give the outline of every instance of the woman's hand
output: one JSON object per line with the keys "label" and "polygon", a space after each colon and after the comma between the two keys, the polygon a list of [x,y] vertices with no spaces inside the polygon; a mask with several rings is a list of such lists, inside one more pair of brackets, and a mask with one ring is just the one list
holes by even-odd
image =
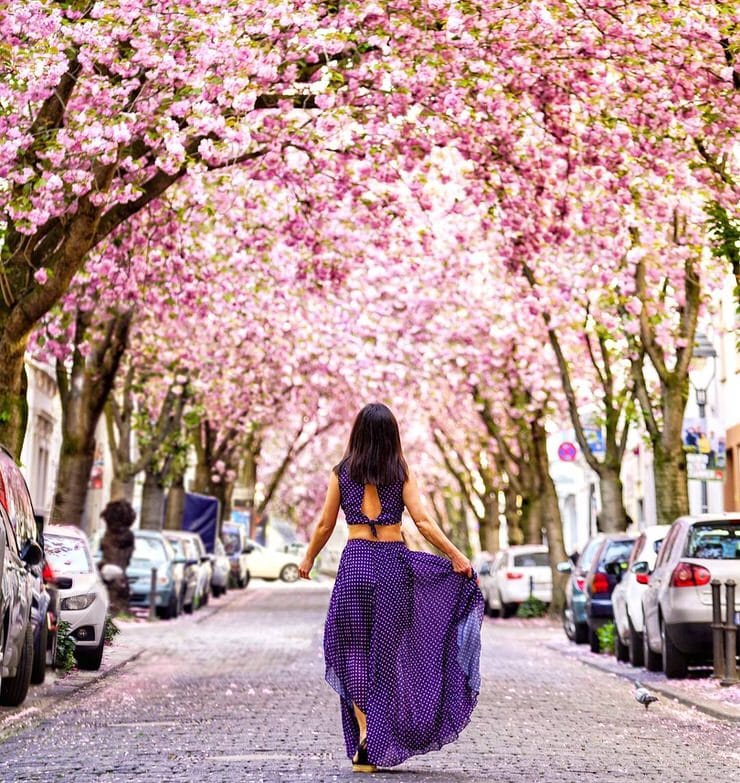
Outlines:
{"label": "woman's hand", "polygon": [[469,559],[458,552],[451,558],[454,571],[469,578],[472,576],[472,565]]}
{"label": "woman's hand", "polygon": [[305,556],[299,565],[299,574],[301,578],[306,579],[310,579],[310,573],[313,567],[314,563],[313,559]]}

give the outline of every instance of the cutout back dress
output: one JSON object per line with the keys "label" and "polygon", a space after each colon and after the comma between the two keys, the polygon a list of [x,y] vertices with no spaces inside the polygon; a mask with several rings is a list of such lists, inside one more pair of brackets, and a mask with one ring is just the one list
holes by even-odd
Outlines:
{"label": "cutout back dress", "polygon": [[[476,580],[454,572],[450,560],[424,552],[410,551],[404,543],[350,538],[341,557],[325,623],[324,642],[326,680],[339,694],[347,756],[352,758],[358,748],[359,730],[353,709],[353,702],[367,716],[367,749],[369,762],[380,767],[396,766],[411,756],[436,750],[455,739],[470,720],[480,688],[480,635],[484,602]],[[339,466],[340,503],[348,524],[369,524],[375,536],[376,526],[400,523],[403,511],[403,482],[376,487],[381,508],[379,516],[371,520],[361,511],[365,488],[350,477],[345,467]]]}

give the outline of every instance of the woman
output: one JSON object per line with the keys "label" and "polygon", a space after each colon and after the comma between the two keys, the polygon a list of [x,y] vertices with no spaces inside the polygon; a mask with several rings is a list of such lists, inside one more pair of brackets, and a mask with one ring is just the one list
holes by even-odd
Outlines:
{"label": "woman", "polygon": [[[423,507],[415,479],[403,457],[398,426],[390,409],[376,402],[361,409],[354,423],[345,455],[332,472],[323,511],[299,570],[302,578],[308,578],[315,559],[331,536],[341,506],[349,526],[349,538],[340,562],[326,620],[324,642],[326,680],[339,692],[346,748],[356,772],[373,772],[377,766],[396,766],[412,755],[434,751],[456,738],[469,719],[480,687],[479,662],[483,601],[469,560],[449,541]],[[428,553],[408,551],[401,537],[401,518],[405,506],[424,538],[447,555],[449,560]]]}

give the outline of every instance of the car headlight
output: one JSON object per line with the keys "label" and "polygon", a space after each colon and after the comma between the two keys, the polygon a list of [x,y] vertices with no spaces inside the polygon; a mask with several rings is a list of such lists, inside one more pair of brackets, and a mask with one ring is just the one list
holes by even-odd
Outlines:
{"label": "car headlight", "polygon": [[83,610],[89,607],[94,601],[96,597],[96,593],[90,593],[64,598],[61,603],[61,610]]}

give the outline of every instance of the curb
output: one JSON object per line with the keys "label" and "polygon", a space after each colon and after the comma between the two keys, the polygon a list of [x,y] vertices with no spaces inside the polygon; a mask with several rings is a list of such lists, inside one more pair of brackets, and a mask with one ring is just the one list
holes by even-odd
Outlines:
{"label": "curb", "polygon": [[[8,725],[3,726],[0,721],[0,743],[23,731],[47,719],[50,711],[55,709],[72,696],[92,686],[117,673],[125,666],[140,657],[146,650],[139,649],[131,652],[107,668],[89,676],[78,682],[65,683],[65,677],[54,684],[62,690],[58,693],[45,695],[40,693],[37,698],[25,703],[16,715],[7,715]],[[39,706],[43,701],[43,712],[39,711]],[[28,713],[24,718],[24,713]]]}
{"label": "curb", "polygon": [[[740,708],[733,705],[724,705],[698,696],[688,695],[684,692],[666,683],[651,681],[645,685],[650,690],[661,694],[688,707],[702,712],[714,718],[726,721],[740,723]],[[595,660],[572,653],[570,653],[557,644],[550,644],[545,645],[550,649],[555,651],[566,657],[593,668],[633,682],[644,679],[641,670],[622,670],[610,662]]]}

